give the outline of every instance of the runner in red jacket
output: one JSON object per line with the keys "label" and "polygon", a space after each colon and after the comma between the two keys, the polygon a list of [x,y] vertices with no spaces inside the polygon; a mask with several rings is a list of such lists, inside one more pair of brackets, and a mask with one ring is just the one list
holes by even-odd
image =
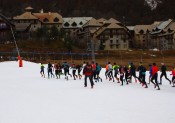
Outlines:
{"label": "runner in red jacket", "polygon": [[83,71],[83,75],[85,75],[85,80],[84,87],[87,87],[87,78],[89,78],[91,84],[91,88],[93,88],[94,83],[93,82],[93,78],[92,74],[93,76],[92,65],[88,63],[87,64],[84,68]]}
{"label": "runner in red jacket", "polygon": [[[154,85],[155,88],[158,87],[157,90],[160,90],[157,80],[158,76],[158,66],[157,68],[156,63],[153,63],[152,70],[152,76],[151,81]],[[152,81],[155,80],[155,83]]]}
{"label": "runner in red jacket", "polygon": [[173,66],[172,71],[172,82],[174,88],[175,86],[175,66]]}

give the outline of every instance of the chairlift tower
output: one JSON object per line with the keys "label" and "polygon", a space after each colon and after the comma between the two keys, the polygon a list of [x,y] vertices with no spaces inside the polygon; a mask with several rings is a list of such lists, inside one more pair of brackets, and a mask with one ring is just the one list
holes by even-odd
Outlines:
{"label": "chairlift tower", "polygon": [[89,42],[91,43],[87,43],[87,51],[90,51],[91,49],[92,61],[96,62],[95,61],[95,55],[94,50],[95,52],[95,46],[93,38],[92,40],[89,33],[87,33],[87,42],[91,41]]}
{"label": "chairlift tower", "polygon": [[12,25],[10,21],[4,16],[0,13],[0,17],[5,20],[5,21],[8,25],[10,28],[13,38],[16,48],[16,49],[18,56],[18,60],[20,58],[20,54],[18,46],[16,40],[13,28],[12,29]]}
{"label": "chairlift tower", "polygon": [[92,61],[96,62],[95,61],[95,53],[94,52],[95,48],[94,41],[92,39],[91,44],[92,56]]}
{"label": "chairlift tower", "polygon": [[93,40],[91,40],[91,42],[87,44],[87,51],[91,51],[92,61],[96,62],[95,61],[95,45]]}

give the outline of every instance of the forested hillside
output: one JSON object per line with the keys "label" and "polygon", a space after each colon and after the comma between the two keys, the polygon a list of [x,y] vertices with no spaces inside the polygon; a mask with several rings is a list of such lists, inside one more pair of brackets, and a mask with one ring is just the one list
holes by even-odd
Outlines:
{"label": "forested hillside", "polygon": [[151,23],[155,20],[165,20],[169,18],[175,19],[175,10],[174,8],[175,4],[175,0],[153,0],[158,2],[158,4],[156,9],[152,10],[145,0],[104,0],[106,1],[98,0],[0,0],[0,11],[5,15],[10,17],[19,14],[25,10],[23,9],[27,6],[31,6],[36,9],[34,10],[37,12],[43,8],[45,12],[46,11],[56,11],[60,13],[63,17],[78,16],[91,16],[96,18],[100,18],[103,17],[108,19],[108,18],[112,17],[119,20],[119,21],[123,22],[127,25],[140,24],[144,24]]}

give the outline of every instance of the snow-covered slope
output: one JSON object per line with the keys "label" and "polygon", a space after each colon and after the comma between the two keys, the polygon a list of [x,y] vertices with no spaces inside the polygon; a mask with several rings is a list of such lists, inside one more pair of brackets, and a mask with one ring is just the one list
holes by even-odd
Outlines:
{"label": "snow-covered slope", "polygon": [[[24,68],[19,68],[17,62],[4,62],[0,64],[1,71],[0,72],[0,123],[118,123],[175,123],[174,111],[175,113],[175,97],[174,99],[175,92],[175,88],[172,88],[163,78],[163,84],[160,91],[154,89],[153,85],[150,85],[148,89],[142,88],[140,84],[134,82],[129,85],[121,86],[116,82],[110,82],[105,79],[104,74],[105,70],[102,70],[101,75],[103,82],[95,83],[94,89],[90,89],[90,85],[88,82],[88,87],[84,88],[84,83],[83,79],[74,81],[71,77],[67,82],[63,76],[59,79],[53,79],[41,78],[39,73],[40,69],[40,65],[38,64],[28,62],[24,62]],[[167,77],[170,77],[169,72]]]}

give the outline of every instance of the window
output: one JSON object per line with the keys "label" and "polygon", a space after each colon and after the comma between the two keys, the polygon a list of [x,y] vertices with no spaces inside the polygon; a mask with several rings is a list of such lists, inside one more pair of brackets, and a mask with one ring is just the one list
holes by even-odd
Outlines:
{"label": "window", "polygon": [[46,18],[42,21],[47,22],[48,22],[50,21]]}
{"label": "window", "polygon": [[126,43],[126,39],[125,40],[124,38],[123,43]]}
{"label": "window", "polygon": [[110,48],[113,49],[113,45],[110,45]]}
{"label": "window", "polygon": [[117,45],[119,42],[118,38],[116,41]]}
{"label": "window", "polygon": [[34,20],[34,24],[37,24],[37,22],[38,21]]}
{"label": "window", "polygon": [[111,45],[113,42],[113,40],[110,40]]}
{"label": "window", "polygon": [[79,25],[83,25],[83,24],[82,20],[79,24]]}
{"label": "window", "polygon": [[56,17],[54,20],[54,22],[59,22],[59,19]]}
{"label": "window", "polygon": [[77,26],[77,23],[74,22],[70,25],[74,26]]}
{"label": "window", "polygon": [[116,31],[116,35],[119,35],[119,31],[117,29]]}
{"label": "window", "polygon": [[67,22],[63,25],[66,27],[69,27],[70,24]]}
{"label": "window", "polygon": [[103,39],[103,35],[100,35],[100,39]]}
{"label": "window", "polygon": [[113,38],[113,33],[111,29],[110,32],[110,38]]}
{"label": "window", "polygon": [[116,49],[119,49],[119,45],[116,45]]}
{"label": "window", "polygon": [[139,32],[140,34],[144,34],[144,30],[141,29]]}
{"label": "window", "polygon": [[126,48],[127,48],[127,44],[124,44],[123,47]]}

